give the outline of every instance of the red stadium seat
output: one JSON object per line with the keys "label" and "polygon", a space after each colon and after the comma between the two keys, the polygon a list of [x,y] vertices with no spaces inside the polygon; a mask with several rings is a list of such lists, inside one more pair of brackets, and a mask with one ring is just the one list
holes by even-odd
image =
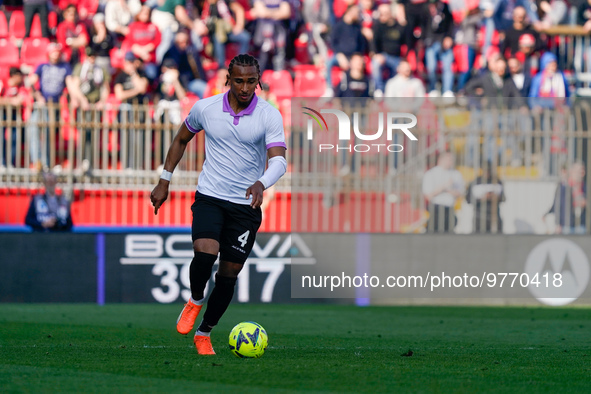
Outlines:
{"label": "red stadium seat", "polygon": [[326,82],[324,78],[320,73],[318,69],[313,70],[296,71],[294,83],[294,97],[320,97],[324,94],[326,87]]}
{"label": "red stadium seat", "polygon": [[292,67],[295,73],[300,72],[311,70],[312,71],[316,71],[318,70],[318,66],[310,64],[297,64]]}
{"label": "red stadium seat", "polygon": [[284,98],[288,98],[293,96],[293,81],[290,73],[285,70],[279,71],[265,70],[261,76],[262,82],[269,84],[269,90],[280,100]]}
{"label": "red stadium seat", "polygon": [[42,29],[39,14],[35,14],[32,21],[29,37],[34,38],[38,38],[42,37]]}
{"label": "red stadium seat", "polygon": [[8,28],[9,32],[9,37],[13,39],[23,39],[26,33],[25,28],[25,20],[23,12],[20,10],[15,10],[11,15]]}
{"label": "red stadium seat", "polygon": [[23,44],[21,50],[21,63],[35,67],[47,61],[47,47],[49,44],[49,39],[40,37],[42,38],[28,38],[24,39]]}
{"label": "red stadium seat", "polygon": [[4,67],[19,66],[19,58],[18,49],[16,45],[7,39],[0,39],[0,67]]}
{"label": "red stadium seat", "polygon": [[0,12],[0,38],[6,38],[8,35],[8,23],[5,15],[4,12]]}

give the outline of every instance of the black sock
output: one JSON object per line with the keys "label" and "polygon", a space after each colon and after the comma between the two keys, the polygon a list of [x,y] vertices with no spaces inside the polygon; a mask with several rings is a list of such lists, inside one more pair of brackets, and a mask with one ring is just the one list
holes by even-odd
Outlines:
{"label": "black sock", "polygon": [[204,298],[204,290],[211,276],[212,268],[217,259],[217,255],[214,255],[200,252],[196,252],[190,266],[190,282],[192,298],[196,301],[200,300]]}
{"label": "black sock", "polygon": [[203,332],[209,332],[213,326],[217,325],[220,318],[224,314],[232,299],[237,278],[226,277],[216,274],[215,279],[215,286],[207,302],[207,308],[203,317],[203,320],[198,329]]}

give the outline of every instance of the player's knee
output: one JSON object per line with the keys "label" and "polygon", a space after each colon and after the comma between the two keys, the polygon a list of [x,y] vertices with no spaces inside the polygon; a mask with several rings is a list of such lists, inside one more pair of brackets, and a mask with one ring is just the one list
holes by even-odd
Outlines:
{"label": "player's knee", "polygon": [[243,268],[243,264],[233,263],[225,261],[222,261],[218,269],[218,274],[221,276],[229,278],[236,278],[242,269]]}
{"label": "player's knee", "polygon": [[203,239],[198,239],[193,242],[193,250],[196,252],[206,253],[208,254],[217,255],[219,251],[219,242],[213,239],[201,238]]}

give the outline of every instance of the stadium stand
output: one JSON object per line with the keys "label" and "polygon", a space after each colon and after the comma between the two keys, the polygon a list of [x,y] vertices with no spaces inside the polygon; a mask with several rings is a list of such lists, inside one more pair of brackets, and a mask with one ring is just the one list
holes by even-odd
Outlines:
{"label": "stadium stand", "polygon": [[43,37],[42,32],[42,30],[40,18],[38,14],[36,14],[33,18],[30,31],[29,38],[39,38]]}
{"label": "stadium stand", "polygon": [[[61,12],[70,2],[76,5],[80,21],[91,35],[90,44],[97,53],[97,63],[110,69],[111,81],[108,98],[92,109],[101,114],[91,122],[85,120],[85,110],[71,106],[66,94],[60,100],[62,118],[53,121],[60,122],[62,132],[42,142],[49,147],[51,159],[45,166],[60,168],[83,200],[86,194],[81,192],[84,187],[97,188],[106,187],[119,190],[147,189],[149,178],[161,162],[164,152],[160,147],[169,143],[177,125],[163,123],[153,116],[159,99],[157,93],[158,77],[150,87],[145,101],[134,107],[134,113],[141,114],[125,129],[120,128],[120,105],[112,93],[114,79],[123,68],[125,55],[129,52],[129,38],[122,34],[104,37],[92,29],[94,15],[103,20],[103,2],[96,0],[73,1],[55,0],[48,16],[49,38],[41,38],[40,16],[35,15],[29,38],[24,39],[25,29],[22,6],[6,5],[0,15],[0,80],[5,87],[9,76],[9,68],[15,66],[25,71],[24,89],[29,89],[28,71],[47,59],[46,48],[49,42],[56,42],[56,28],[62,19]],[[269,85],[269,95],[283,115],[287,133],[294,132],[291,122],[293,97],[320,97],[327,91],[325,73],[329,72],[332,85],[338,84],[343,72],[338,66],[326,71],[324,54],[331,56],[330,23],[321,35],[327,47],[325,53],[317,47],[316,25],[323,22],[307,20],[298,7],[302,5],[294,0],[292,7],[293,12],[289,22],[287,57],[284,69],[274,69],[272,65],[262,72],[262,81]],[[565,94],[578,96],[591,95],[591,73],[588,48],[591,44],[585,20],[569,20],[565,18],[557,25],[539,25],[540,21],[530,20],[541,36],[541,45],[531,55],[520,52],[514,55],[527,69],[516,81],[534,78],[540,67],[539,60],[545,52],[555,54],[558,69],[568,82]],[[450,0],[457,35],[452,49],[454,56],[454,79],[470,69],[468,80],[487,72],[488,56],[503,49],[503,32],[497,25],[488,37],[484,17],[477,22],[474,34],[477,49],[473,59],[469,56],[468,47],[460,38],[466,34],[463,17],[480,13],[472,0]],[[169,23],[191,30],[191,48],[194,59],[200,62],[205,75],[194,76],[207,82],[205,97],[224,91],[225,75],[222,66],[214,61],[211,36],[195,34],[199,10],[193,1],[186,1],[185,10],[194,28],[185,20],[179,21],[172,15]],[[471,142],[464,137],[452,138],[443,134],[436,119],[444,119],[444,123],[464,117],[466,108],[458,100],[454,105],[455,115],[439,113],[440,118],[422,114],[420,124],[429,124],[428,143],[415,159],[425,161],[438,151],[437,144],[456,147],[463,153]],[[17,116],[20,160],[16,168],[0,167],[0,180],[8,185],[12,182],[27,190],[26,185],[37,173],[39,166],[29,160],[29,142],[23,123],[32,110],[29,104]],[[555,179],[557,175],[550,166],[553,159],[547,156],[540,158],[544,143],[540,140],[540,151],[529,150],[518,166],[506,173],[525,179]],[[145,136],[146,140],[137,145],[145,154],[145,167],[132,169],[134,175],[127,174],[120,158],[127,133]],[[426,83],[425,54],[420,25],[412,32],[419,45],[402,45],[402,54],[410,63],[413,77]],[[91,148],[95,151],[92,177],[80,173],[82,134],[92,139]],[[381,204],[389,199],[398,199],[400,207],[408,207],[408,201],[418,198],[414,190],[409,197],[381,195],[372,197]],[[357,170],[352,166],[352,173],[345,176],[344,184],[375,171],[378,166],[369,170],[363,166]],[[330,13],[330,21],[340,17],[351,1],[335,1]],[[246,12],[246,29],[252,33],[256,21],[247,1],[240,1]],[[186,171],[199,171],[205,152],[194,147],[196,164],[186,164]],[[181,103],[183,117],[198,98],[190,94]],[[238,51],[238,43],[224,45],[227,63]],[[330,201],[319,202],[323,197],[314,198],[313,206],[320,206],[323,214],[330,212]],[[371,51],[363,53],[367,73],[371,75]],[[210,27],[220,22],[215,15],[210,15],[201,23]],[[378,16],[370,8],[363,11],[364,27],[368,23],[367,18]],[[506,147],[503,168],[510,164],[512,147]],[[473,169],[459,168],[467,179],[473,178],[476,164]],[[586,149],[579,149],[572,159],[586,158]],[[578,114],[583,124],[590,117],[582,110]],[[250,51],[259,56],[262,49],[251,44]],[[569,144],[558,137],[552,140],[553,145]],[[430,103],[429,112],[442,110],[437,105]],[[298,166],[295,157],[289,164],[290,171]],[[405,156],[404,163],[419,172],[425,169],[411,166]],[[189,177],[183,187],[196,182],[196,178]],[[586,6],[581,4],[579,15],[584,18]],[[410,216],[416,221],[421,215],[414,210]],[[328,177],[334,177],[341,169],[339,165]],[[461,96],[465,93],[454,87],[454,94]],[[390,228],[402,229],[404,223],[398,223]],[[10,126],[6,126],[3,135],[10,135]],[[437,90],[440,84],[441,71],[439,66]],[[524,148],[525,141],[521,139],[518,148]],[[293,151],[305,156],[305,149]],[[480,53],[485,46],[489,47],[488,53]],[[364,198],[351,195],[352,200]],[[508,142],[500,137],[499,144]],[[41,126],[47,120],[39,119]],[[292,137],[296,142],[297,132]],[[6,111],[1,104],[0,111]]]}
{"label": "stadium stand", "polygon": [[11,41],[7,39],[0,39],[0,67],[4,67],[19,66],[19,51],[17,46]]}
{"label": "stadium stand", "polygon": [[47,61],[47,48],[50,42],[48,38],[38,37],[34,38],[30,37],[23,40],[23,43],[21,48],[20,59],[21,66],[27,65],[35,69],[38,65],[43,63]]}
{"label": "stadium stand", "polygon": [[12,12],[8,26],[8,36],[12,39],[20,40],[24,38],[26,33],[25,28],[25,20],[23,12],[20,10],[16,10]]}
{"label": "stadium stand", "polygon": [[0,38],[6,38],[8,35],[8,23],[5,14],[2,12],[0,12]]}

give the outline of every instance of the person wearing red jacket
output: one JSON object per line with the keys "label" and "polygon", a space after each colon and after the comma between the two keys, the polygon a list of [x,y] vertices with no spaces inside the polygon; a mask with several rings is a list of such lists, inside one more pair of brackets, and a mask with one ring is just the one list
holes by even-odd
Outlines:
{"label": "person wearing red jacket", "polygon": [[62,45],[62,52],[65,60],[70,62],[70,64],[74,65],[82,60],[85,48],[90,41],[87,30],[83,24],[77,22],[77,13],[76,6],[69,4],[63,12],[63,16],[64,20],[58,25],[56,35],[57,41]]}
{"label": "person wearing red jacket", "polygon": [[161,34],[156,25],[150,22],[151,16],[151,9],[144,5],[136,16],[136,21],[129,24],[129,32],[123,44],[125,47],[129,48],[133,54],[144,62],[144,70],[149,80],[154,81],[158,76],[158,66],[156,62],[156,48],[160,45],[161,39]]}

